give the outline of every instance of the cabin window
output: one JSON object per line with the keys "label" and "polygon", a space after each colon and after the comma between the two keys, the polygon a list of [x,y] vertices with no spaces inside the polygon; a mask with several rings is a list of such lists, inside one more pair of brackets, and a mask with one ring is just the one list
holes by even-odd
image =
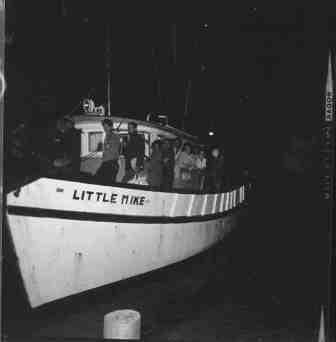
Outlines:
{"label": "cabin window", "polygon": [[88,140],[89,144],[88,149],[89,147],[89,153],[93,152],[102,151],[103,149],[103,132],[90,132],[88,135]]}

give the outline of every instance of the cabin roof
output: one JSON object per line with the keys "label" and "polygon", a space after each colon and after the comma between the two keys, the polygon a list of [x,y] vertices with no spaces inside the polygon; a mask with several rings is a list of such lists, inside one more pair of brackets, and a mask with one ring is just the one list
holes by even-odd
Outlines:
{"label": "cabin roof", "polygon": [[173,127],[169,125],[161,125],[154,122],[140,120],[129,118],[114,116],[108,117],[104,116],[92,115],[79,115],[74,117],[74,123],[88,124],[101,121],[107,118],[112,120],[114,122],[126,122],[124,123],[134,122],[141,125],[161,130],[171,133],[181,138],[188,139],[193,141],[198,140],[198,137]]}

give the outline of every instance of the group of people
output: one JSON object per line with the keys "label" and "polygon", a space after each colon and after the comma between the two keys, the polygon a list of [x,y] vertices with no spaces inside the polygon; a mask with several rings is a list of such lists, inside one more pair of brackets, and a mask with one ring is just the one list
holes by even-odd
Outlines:
{"label": "group of people", "polygon": [[[175,167],[174,171],[175,177],[174,184],[174,188],[186,188],[194,190],[219,191],[224,184],[225,186],[224,177],[225,172],[224,167],[224,159],[223,154],[218,147],[212,148],[209,155],[206,155],[205,150],[196,145],[192,147],[189,143],[185,143],[175,156]],[[180,146],[180,141],[175,144]]]}
{"label": "group of people", "polygon": [[147,165],[147,174],[148,184],[153,187],[160,188],[164,191],[175,189],[180,189],[212,191],[220,191],[225,182],[224,173],[225,175],[223,153],[216,147],[212,149],[210,155],[206,156],[205,150],[196,145],[192,146],[189,142],[183,144],[179,138],[172,141],[166,140],[157,140],[153,142],[151,150],[151,155]]}
{"label": "group of people", "polygon": [[[105,133],[105,137],[103,145],[103,161],[96,173],[96,177],[103,183],[109,184],[116,181],[116,178],[119,171],[119,160],[121,148],[121,141],[119,135],[113,130],[113,121],[109,119],[103,119],[102,124]],[[125,172],[122,181],[123,183],[127,183],[137,176],[144,169],[145,142],[143,137],[137,131],[137,124],[131,121],[128,125],[128,134],[124,149],[125,161]]]}
{"label": "group of people", "polygon": [[[102,162],[95,175],[96,180],[100,183],[110,185],[116,181],[120,166],[120,158],[121,150],[124,157],[124,166],[121,182],[128,183],[146,185],[154,189],[165,191],[176,189],[203,190],[208,191],[219,191],[223,183],[223,155],[217,147],[213,149],[207,157],[204,149],[197,145],[192,145],[187,142],[183,144],[180,139],[158,139],[152,143],[150,157],[145,157],[145,141],[143,136],[137,132],[137,123],[129,121],[127,140],[123,144],[118,133],[114,129],[113,121],[107,118],[102,121],[102,125],[105,132],[105,138],[103,144],[103,151]],[[75,127],[71,118],[63,117],[57,121],[55,129],[52,134],[47,140],[49,145],[45,147],[48,151],[46,158],[39,154],[34,155],[44,172],[54,176],[71,176],[80,174],[80,155],[81,133]]]}
{"label": "group of people", "polygon": [[[151,146],[151,152],[149,158],[145,158],[145,142],[143,136],[137,132],[137,124],[131,121],[128,125],[128,136],[124,150],[125,164],[125,171],[121,181],[123,183],[128,183],[146,185],[152,188],[167,191],[174,189],[206,190],[213,191],[219,191],[223,183],[223,155],[218,148],[214,148],[207,159],[205,150],[196,145],[193,146],[189,143],[184,143],[179,139],[159,139],[153,142]],[[101,122],[105,132],[105,138],[103,146],[103,161],[95,176],[101,181],[99,182],[108,183],[115,182],[119,169],[119,154],[121,150],[121,143],[119,135],[113,130],[113,123],[110,119],[105,119]]]}

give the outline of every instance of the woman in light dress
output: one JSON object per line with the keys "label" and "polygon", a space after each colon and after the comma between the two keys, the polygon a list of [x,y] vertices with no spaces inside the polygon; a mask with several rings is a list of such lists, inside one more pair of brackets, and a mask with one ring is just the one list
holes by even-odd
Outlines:
{"label": "woman in light dress", "polygon": [[195,168],[195,161],[191,152],[191,145],[187,142],[183,147],[183,149],[176,160],[175,165],[175,182],[174,187],[179,188],[186,188],[190,187],[191,177],[191,170]]}

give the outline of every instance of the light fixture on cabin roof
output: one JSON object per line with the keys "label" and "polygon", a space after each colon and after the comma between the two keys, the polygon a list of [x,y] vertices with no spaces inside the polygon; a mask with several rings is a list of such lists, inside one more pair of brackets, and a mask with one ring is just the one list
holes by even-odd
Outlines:
{"label": "light fixture on cabin roof", "polygon": [[84,99],[83,102],[83,109],[85,114],[91,115],[95,115],[104,116],[105,114],[105,110],[104,106],[100,105],[101,106],[95,106],[95,104],[93,100],[91,99]]}
{"label": "light fixture on cabin roof", "polygon": [[152,122],[160,125],[167,126],[168,124],[168,117],[167,115],[157,114],[159,113],[155,113],[149,112],[146,117],[146,121]]}

